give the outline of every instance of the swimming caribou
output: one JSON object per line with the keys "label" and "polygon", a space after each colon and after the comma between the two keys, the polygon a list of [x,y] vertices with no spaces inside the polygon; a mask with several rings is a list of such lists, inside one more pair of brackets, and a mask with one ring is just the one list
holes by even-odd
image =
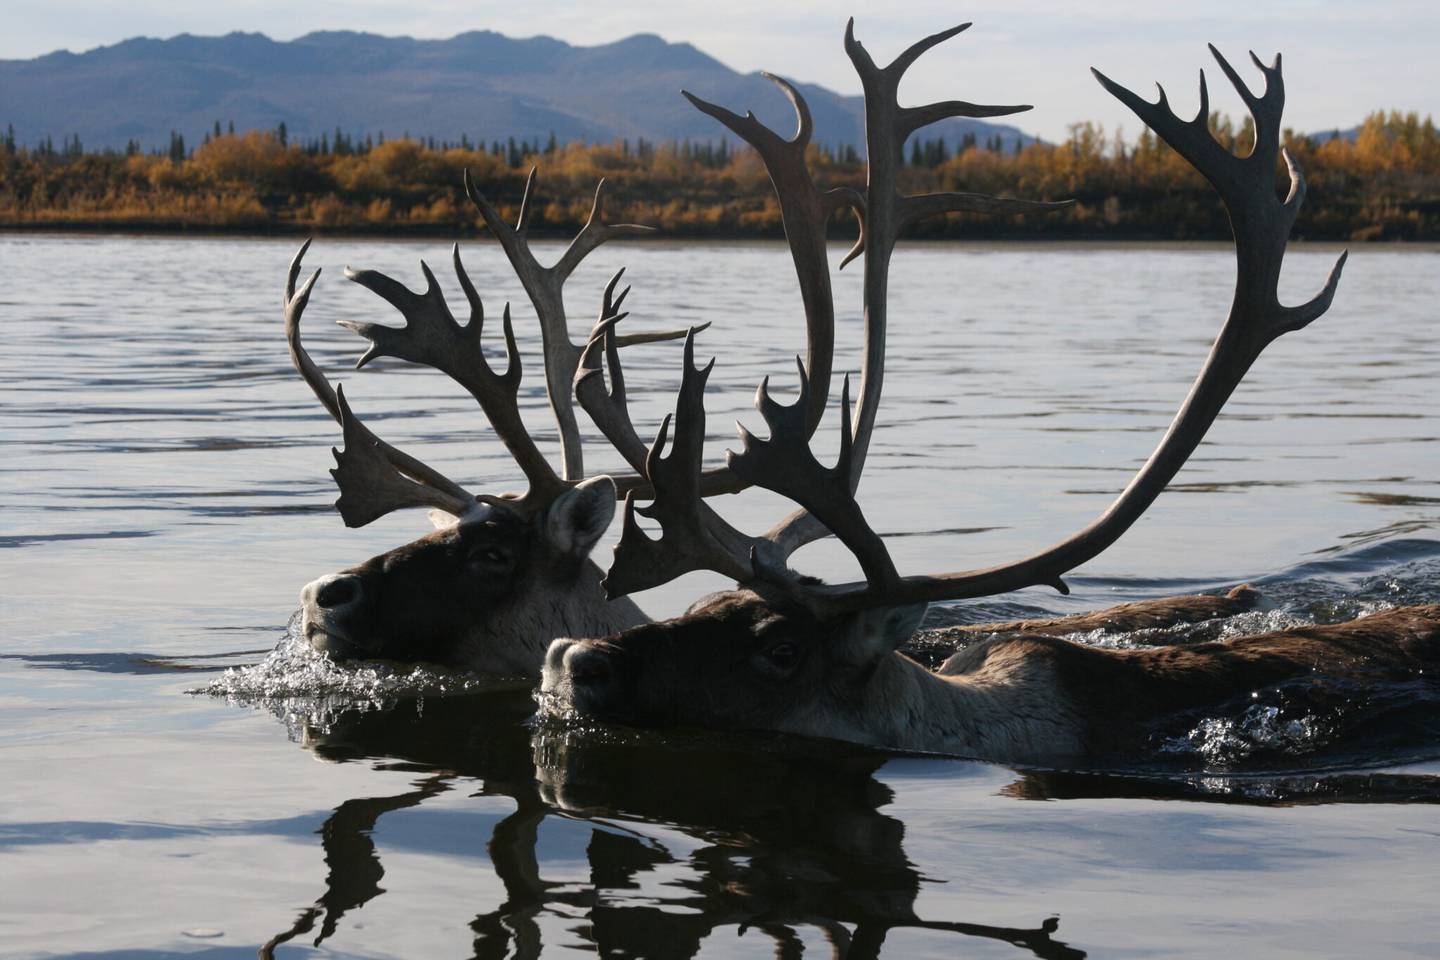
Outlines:
{"label": "swimming caribou", "polygon": [[[454,247],[452,264],[471,311],[464,326],[455,319],[428,264],[420,263],[427,286],[422,294],[375,270],[347,270],[346,276],[381,296],[404,316],[403,328],[348,320],[340,323],[372,342],[357,368],[382,355],[436,368],[469,391],[529,482],[523,495],[473,495],[438,471],[378,438],[352,411],[341,388],[332,387],[302,343],[299,324],[321,271],[298,283],[307,240],[290,264],[282,303],[292,363],[344,433],[332,474],[342,493],[335,504],[347,525],[358,528],[398,508],[426,507],[440,530],[353,567],[315,579],[301,590],[300,628],[315,649],[336,659],[377,658],[446,663],[490,673],[538,677],[545,649],[556,636],[603,636],[648,619],[628,597],[607,598],[600,586],[602,571],[588,557],[614,516],[616,498],[650,489],[643,475],[646,449],[638,440],[621,448],[636,473],[586,476],[574,400],[589,409],[625,404],[622,379],[606,388],[596,377],[599,351],[681,337],[685,332],[615,335],[629,287],[616,293],[623,269],[605,287],[599,319],[584,347],[572,341],[563,300],[563,285],[587,255],[610,238],[646,232],[650,227],[604,222],[604,180],[597,187],[589,220],[555,264],[542,266],[531,251],[526,228],[537,175],[531,170],[515,226],[509,225],[466,174],[465,190],[497,238],[534,307],[541,328],[546,388],[561,439],[562,459],[559,472],[546,460],[522,421],[518,404],[521,363],[507,304],[502,321],[507,361],[503,373],[492,369],[481,348],[484,306]],[[804,226],[787,210],[792,252],[805,294],[808,375],[816,384],[829,384],[834,322],[822,216],[806,209]],[[737,491],[747,485],[726,467],[704,472],[697,483],[701,496]],[[812,413],[815,425],[824,411],[823,396]]]}
{"label": "swimming caribou", "polygon": [[[318,578],[302,589],[300,627],[316,649],[336,659],[377,658],[448,663],[486,672],[538,677],[549,641],[558,636],[604,636],[648,620],[629,598],[601,590],[602,572],[588,556],[613,517],[616,498],[651,495],[647,449],[630,424],[617,350],[624,346],[680,337],[686,332],[619,335],[615,330],[628,289],[616,293],[620,273],[605,288],[600,315],[583,346],[571,341],[562,286],[585,257],[607,239],[648,231],[642,225],[605,223],[602,179],[587,223],[554,265],[541,266],[530,248],[526,227],[536,179],[532,170],[513,227],[466,176],[466,191],[502,247],[536,312],[542,335],[545,380],[562,447],[561,469],[554,469],[537,447],[518,414],[520,359],[506,305],[502,324],[508,361],[503,374],[492,369],[481,349],[484,308],[455,248],[451,259],[472,314],[464,326],[455,319],[430,268],[421,261],[427,289],[419,294],[373,269],[345,274],[392,304],[406,319],[403,328],[351,321],[340,322],[372,343],[356,368],[381,355],[434,367],[470,391],[526,478],[529,487],[522,496],[473,495],[436,470],[376,437],[351,410],[341,389],[333,388],[303,346],[299,325],[320,271],[298,283],[307,240],[290,265],[284,296],[285,325],[293,364],[345,434],[333,475],[342,493],[336,505],[347,525],[359,527],[402,507],[428,507],[443,529],[355,566]],[[794,104],[799,130],[793,139],[782,139],[756,123],[686,94],[696,107],[724,122],[755,146],[772,178],[802,296],[806,335],[804,375],[811,389],[800,432],[807,439],[820,423],[828,398],[834,343],[834,311],[825,228],[837,211],[862,207],[858,191],[816,189],[804,160],[813,129],[808,106],[789,82],[770,76]],[[634,472],[626,475],[587,477],[574,406],[577,399]],[[702,472],[694,482],[697,497],[742,491],[750,482],[726,466]],[[1038,212],[1064,205],[963,195],[963,209],[992,212]],[[719,518],[701,501],[694,508],[697,521],[723,532]],[[607,387],[600,371],[606,358],[612,373]]]}
{"label": "swimming caribou", "polygon": [[[1279,142],[1284,94],[1279,55],[1269,66],[1251,55],[1266,84],[1257,96],[1218,50],[1210,50],[1254,118],[1254,149],[1235,157],[1209,134],[1207,90],[1201,72],[1199,113],[1188,122],[1173,114],[1163,94],[1152,104],[1095,70],[1095,78],[1212,183],[1229,214],[1236,248],[1237,278],[1231,310],[1190,392],[1158,447],[1114,502],[1089,526],[1032,556],[996,567],[926,576],[901,576],[854,498],[882,391],[889,259],[900,231],[920,217],[956,210],[988,209],[994,201],[965,194],[910,196],[900,193],[901,150],[908,136],[927,124],[952,116],[995,116],[1022,110],[953,101],[901,108],[895,94],[904,72],[923,52],[963,31],[968,24],[927,37],[881,68],[855,38],[851,21],[843,42],[864,89],[869,176],[864,194],[844,198],[861,215],[861,236],[851,256],[863,253],[865,346],[857,407],[851,412],[848,377],[840,393],[840,454],[834,468],[821,465],[809,448],[812,416],[827,391],[801,367],[798,402],[782,406],[760,385],[755,402],[770,432],[763,440],[740,428],[741,450],[727,453],[727,467],[744,482],[782,494],[802,508],[761,537],[748,536],[706,512],[697,493],[705,426],[703,391],[710,368],[694,366],[694,332],[687,338],[671,451],[662,457],[672,420],[666,419],[644,465],[653,500],[637,509],[638,490],[627,498],[622,536],[604,583],[611,597],[661,584],[687,570],[710,569],[734,578],[739,589],[704,598],[677,620],[634,627],[604,639],[559,639],[548,649],[539,698],[546,712],[643,724],[689,724],[784,731],[878,746],[1016,761],[1037,761],[1126,751],[1145,722],[1316,671],[1365,681],[1440,666],[1440,605],[1394,609],[1344,624],[1167,648],[1102,649],[1048,636],[1002,637],[965,648],[932,672],[895,650],[915,632],[928,603],[982,597],[1045,584],[1066,592],[1062,576],[1107,549],[1142,515],[1184,464],[1260,352],[1280,335],[1306,327],[1330,306],[1346,257],[1342,253],[1320,293],[1297,307],[1280,305],[1276,290],[1287,239],[1305,195],[1304,177]],[[772,158],[789,146],[754,120],[696,101],[764,155],[784,203],[814,210],[832,201],[810,189],[798,150],[786,177],[776,177]],[[858,558],[864,582],[829,586],[791,570],[786,563],[796,548],[831,532]],[[608,436],[629,427],[623,410],[612,404],[598,419]],[[639,528],[636,511],[660,525],[658,540]],[[1280,160],[1288,166],[1289,194],[1277,196]],[[621,378],[618,351],[608,350],[610,377]]]}

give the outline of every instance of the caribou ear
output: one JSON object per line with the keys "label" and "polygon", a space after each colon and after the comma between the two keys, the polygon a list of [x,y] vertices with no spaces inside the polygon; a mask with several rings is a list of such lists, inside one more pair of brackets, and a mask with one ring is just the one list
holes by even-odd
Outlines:
{"label": "caribou ear", "polygon": [[544,521],[548,539],[558,551],[579,559],[587,557],[609,525],[615,513],[616,486],[609,476],[599,476],[584,481],[564,493],[550,506]]}
{"label": "caribou ear", "polygon": [[865,664],[878,657],[890,653],[912,637],[923,619],[928,605],[923,603],[866,610],[848,616],[841,624],[837,632],[847,659],[857,664]]}

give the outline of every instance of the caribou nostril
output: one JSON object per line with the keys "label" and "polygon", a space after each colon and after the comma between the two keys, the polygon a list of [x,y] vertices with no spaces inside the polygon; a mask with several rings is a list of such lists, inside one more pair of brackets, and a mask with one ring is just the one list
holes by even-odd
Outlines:
{"label": "caribou nostril", "polygon": [[587,645],[577,645],[569,649],[564,659],[573,684],[602,684],[611,678],[613,670],[609,657],[603,652]]}
{"label": "caribou nostril", "polygon": [[320,608],[331,609],[348,605],[357,600],[360,595],[360,580],[355,577],[339,577],[322,585],[316,594],[315,601]]}

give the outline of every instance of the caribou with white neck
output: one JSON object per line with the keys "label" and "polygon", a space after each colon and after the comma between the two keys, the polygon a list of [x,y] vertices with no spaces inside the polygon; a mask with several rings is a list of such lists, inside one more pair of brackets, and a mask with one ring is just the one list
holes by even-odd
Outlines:
{"label": "caribou with white neck", "polygon": [[[1124,752],[1142,724],[1168,713],[1222,701],[1317,670],[1362,681],[1440,666],[1440,606],[1401,608],[1350,623],[1181,647],[1109,651],[1049,637],[1000,638],[962,650],[933,673],[895,650],[914,633],[928,603],[983,597],[1039,585],[1066,591],[1062,576],[1106,550],[1147,510],[1187,460],[1262,350],[1281,335],[1304,328],[1330,307],[1346,256],[1342,254],[1318,295],[1298,306],[1280,305],[1276,288],[1287,241],[1305,195],[1304,177],[1279,144],[1284,90],[1278,57],[1268,66],[1252,56],[1266,87],[1256,96],[1218,51],[1211,52],[1254,118],[1255,144],[1247,157],[1234,156],[1211,136],[1203,72],[1199,114],[1187,122],[1171,112],[1163,95],[1151,104],[1096,71],[1096,79],[1213,184],[1231,217],[1238,274],[1231,308],[1198,377],[1156,450],[1114,502],[1090,525],[1033,556],[992,568],[902,577],[854,499],[882,391],[890,255],[903,228],[920,217],[955,210],[987,209],[988,199],[965,194],[903,195],[898,188],[902,146],[915,130],[949,116],[997,116],[1022,107],[988,107],[956,101],[901,108],[895,96],[902,75],[924,51],[964,30],[966,25],[925,38],[882,69],[855,38],[851,22],[844,44],[864,87],[869,173],[865,194],[847,198],[860,214],[864,270],[865,348],[857,408],[851,413],[848,380],[840,396],[841,448],[835,467],[822,466],[809,449],[810,416],[826,392],[800,369],[800,401],[789,407],[774,402],[762,383],[756,402],[770,433],[763,441],[741,427],[741,450],[727,455],[727,466],[743,481],[789,497],[802,509],[764,535],[755,538],[703,514],[695,480],[701,473],[706,369],[693,366],[694,334],[687,341],[672,452],[663,458],[668,419],[645,464],[654,499],[642,512],[660,524],[661,538],[652,540],[635,521],[637,493],[627,498],[624,534],[604,584],[612,597],[655,586],[687,570],[710,569],[735,578],[740,589],[704,598],[680,619],[633,628],[602,640],[559,639],[548,649],[540,698],[547,712],[642,724],[683,724],[785,731],[891,748],[1027,761]],[[786,565],[796,548],[832,532],[859,560],[864,582],[828,586],[800,575]],[[707,108],[764,154],[781,141],[752,118]],[[796,183],[775,178],[777,191],[797,193],[793,206],[817,202]],[[1281,158],[1288,170],[1289,193],[1277,195]],[[618,352],[608,355],[611,379],[620,377]]]}

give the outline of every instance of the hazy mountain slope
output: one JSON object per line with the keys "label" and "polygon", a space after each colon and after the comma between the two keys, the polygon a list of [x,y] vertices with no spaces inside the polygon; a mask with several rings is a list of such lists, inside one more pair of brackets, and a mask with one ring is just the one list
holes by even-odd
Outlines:
{"label": "hazy mountain slope", "polygon": [[[642,34],[598,47],[578,47],[546,37],[515,39],[484,30],[441,40],[418,40],[349,32],[313,33],[289,42],[275,42],[260,34],[235,33],[222,37],[138,38],[79,54],[59,52],[28,61],[0,61],[0,128],[11,123],[22,144],[78,134],[86,148],[121,147],[132,138],[147,148],[165,146],[173,129],[195,143],[217,120],[241,130],[286,124],[293,138],[304,140],[340,128],[349,134],[402,133],[448,139],[546,138],[552,131],[560,139],[718,139],[723,129],[679,97],[681,87],[739,111],[753,109],[761,119],[786,131],[793,127],[788,105],[774,87],[757,74],[740,74],[692,46]],[[818,142],[863,144],[861,102],[817,86],[799,83],[814,112]],[[999,133],[1008,144],[1032,139],[1013,126],[949,120],[929,133],[956,144],[970,130],[982,141]]]}

